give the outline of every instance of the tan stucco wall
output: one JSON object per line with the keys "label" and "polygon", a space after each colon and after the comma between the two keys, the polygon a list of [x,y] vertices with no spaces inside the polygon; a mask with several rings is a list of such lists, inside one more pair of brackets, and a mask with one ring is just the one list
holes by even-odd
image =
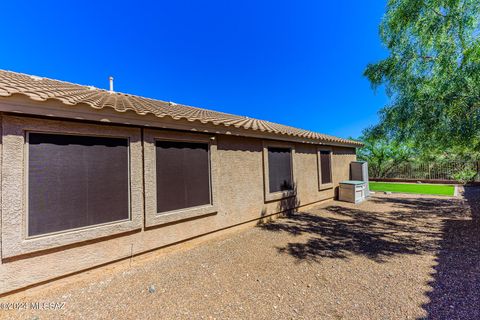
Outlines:
{"label": "tan stucco wall", "polygon": [[[303,206],[333,197],[338,181],[349,179],[349,163],[355,159],[355,148],[333,147],[332,165],[334,188],[320,191],[318,187],[317,162],[317,145],[295,143],[294,178],[297,190],[296,201],[285,200],[265,202],[264,191],[263,140],[259,139],[221,135],[216,135],[216,197],[215,202],[218,209],[217,213],[189,220],[147,228],[142,226],[125,233],[92,241],[72,243],[67,246],[53,248],[49,250],[0,260],[0,293],[2,293],[59,277],[128,257],[201,235],[243,223],[284,210],[285,206],[293,204]],[[23,190],[23,186],[14,190],[14,185],[4,183],[6,177],[2,177],[2,186],[10,190],[2,190],[2,195]],[[17,142],[20,138],[15,132],[13,136],[3,137],[3,142],[10,140]],[[38,119],[22,118],[22,122],[29,124],[35,123]],[[144,216],[143,206],[137,206],[135,210],[143,210],[132,214]],[[4,161],[2,170],[11,164],[7,158],[2,157]],[[136,179],[133,187],[138,188],[142,185]],[[10,121],[8,117],[4,117],[4,124]],[[3,198],[3,203],[9,199]],[[19,161],[18,156],[15,161]]]}

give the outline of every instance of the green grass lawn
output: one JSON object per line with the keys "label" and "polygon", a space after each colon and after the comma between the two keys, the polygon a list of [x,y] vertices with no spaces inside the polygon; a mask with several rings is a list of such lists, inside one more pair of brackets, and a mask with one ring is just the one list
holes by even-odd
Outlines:
{"label": "green grass lawn", "polygon": [[405,193],[424,194],[435,195],[439,195],[454,196],[454,185],[426,184],[420,184],[400,183],[378,182],[369,182],[369,186],[371,191],[385,191]]}

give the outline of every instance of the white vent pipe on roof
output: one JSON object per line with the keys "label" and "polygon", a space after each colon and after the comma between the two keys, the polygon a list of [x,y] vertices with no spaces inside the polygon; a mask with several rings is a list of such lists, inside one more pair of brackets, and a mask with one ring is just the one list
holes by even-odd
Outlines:
{"label": "white vent pipe on roof", "polygon": [[114,88],[113,83],[114,79],[113,76],[110,76],[109,78],[110,90],[109,90],[111,93],[114,92]]}

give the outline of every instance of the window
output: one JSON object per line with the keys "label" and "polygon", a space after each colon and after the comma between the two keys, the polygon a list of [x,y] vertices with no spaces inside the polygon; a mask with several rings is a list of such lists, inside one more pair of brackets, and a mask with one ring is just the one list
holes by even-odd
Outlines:
{"label": "window", "polygon": [[330,150],[319,150],[319,183],[320,189],[332,188],[332,170],[331,165],[332,167],[331,161],[332,151]]}
{"label": "window", "polygon": [[144,133],[145,223],[146,228],[156,227],[189,219],[200,219],[217,213],[216,198],[218,168],[216,137],[208,134],[152,129],[145,129]]}
{"label": "window", "polygon": [[156,155],[156,204],[158,213],[210,204],[211,203],[210,186],[209,152],[209,145],[205,143],[182,142],[168,141],[155,141]]}
{"label": "window", "polygon": [[132,127],[86,123],[77,121],[69,121],[10,116],[4,115],[2,119],[2,158],[9,163],[3,166],[1,197],[8,200],[8,206],[5,200],[1,212],[2,226],[2,257],[8,258],[93,240],[119,235],[141,229],[144,225],[143,158],[141,129]]}
{"label": "window", "polygon": [[118,138],[39,133],[29,132],[27,137],[28,141],[28,195],[27,199],[28,215],[28,236],[35,236],[55,232],[129,219],[129,141],[125,138]]}
{"label": "window", "polygon": [[265,202],[282,200],[282,199],[295,196],[296,192],[294,185],[294,169],[295,149],[294,144],[284,142],[270,141],[263,141],[263,148],[264,184]]}
{"label": "window", "polygon": [[283,191],[292,190],[292,180],[291,157],[291,150],[288,148],[268,147],[269,186],[270,193],[273,193]]}

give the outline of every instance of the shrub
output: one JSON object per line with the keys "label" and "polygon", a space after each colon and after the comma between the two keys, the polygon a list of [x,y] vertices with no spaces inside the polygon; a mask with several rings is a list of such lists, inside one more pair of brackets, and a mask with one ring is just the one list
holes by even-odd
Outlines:
{"label": "shrub", "polygon": [[453,178],[458,181],[464,184],[467,183],[474,181],[475,178],[477,174],[477,171],[472,169],[473,168],[465,168],[461,170],[454,174],[453,173]]}

